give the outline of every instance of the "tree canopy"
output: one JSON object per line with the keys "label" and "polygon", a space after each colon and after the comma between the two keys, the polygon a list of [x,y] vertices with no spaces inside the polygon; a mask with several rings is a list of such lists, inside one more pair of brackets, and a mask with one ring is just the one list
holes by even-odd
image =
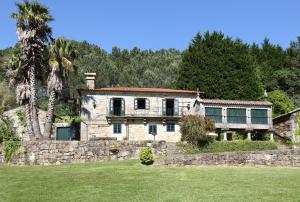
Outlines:
{"label": "tree canopy", "polygon": [[194,38],[186,51],[184,51],[180,68],[178,81],[177,82],[177,87],[181,89],[187,89],[194,90],[198,88],[205,92],[206,96],[209,98],[232,99],[247,99],[254,100],[259,98],[263,93],[263,87],[258,76],[255,63],[255,59],[250,52],[249,46],[238,39],[234,40],[229,37],[226,37],[223,33],[217,32],[211,33],[207,32],[203,35],[198,33]]}
{"label": "tree canopy", "polygon": [[[113,47],[110,53],[98,46],[85,41],[81,42],[72,40],[70,42],[74,48],[78,50],[78,58],[74,60],[74,65],[79,67],[77,75],[70,71],[69,82],[72,97],[78,97],[77,89],[85,86],[84,72],[97,72],[97,87],[115,87],[119,86],[130,87],[147,87],[178,88],[195,90],[198,88],[205,93],[208,98],[235,99],[246,99],[257,100],[261,98],[265,88],[268,92],[279,90],[284,91],[287,95],[294,103],[296,108],[300,106],[300,38],[291,43],[290,47],[285,49],[278,45],[274,45],[267,38],[260,44],[255,44],[249,45],[238,39],[234,40],[219,32],[208,32],[202,35],[198,33],[191,42],[187,50],[181,51],[174,49],[163,49],[155,51],[149,50],[142,50],[137,47],[130,50]],[[8,49],[0,50],[0,82],[5,81],[4,86],[9,83],[7,76],[7,68],[6,64],[12,55],[19,51],[17,46]],[[45,88],[47,76],[50,68],[49,66],[40,71],[45,73],[37,73],[37,80],[39,78],[38,89]]]}

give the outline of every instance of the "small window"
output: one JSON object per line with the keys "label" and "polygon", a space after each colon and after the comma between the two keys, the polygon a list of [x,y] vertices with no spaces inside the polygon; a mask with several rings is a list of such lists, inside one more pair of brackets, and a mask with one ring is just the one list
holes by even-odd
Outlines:
{"label": "small window", "polygon": [[212,107],[205,107],[205,116],[211,119],[215,120],[216,123],[222,123],[222,108]]}
{"label": "small window", "polygon": [[167,128],[167,132],[174,132],[175,130],[175,123],[171,122],[167,122],[167,126],[166,124]]}
{"label": "small window", "polygon": [[267,109],[251,109],[251,123],[254,124],[268,124],[268,118]]}
{"label": "small window", "polygon": [[122,130],[121,129],[121,123],[114,123],[113,126],[113,133],[116,134],[121,134]]}
{"label": "small window", "polygon": [[157,134],[157,125],[153,124],[150,124],[149,127],[149,134]]}
{"label": "small window", "polygon": [[150,106],[150,102],[148,98],[135,98],[134,101],[134,108],[135,110],[140,109],[144,109],[149,110]]}
{"label": "small window", "polygon": [[146,99],[144,98],[138,98],[137,101],[137,109],[146,109]]}
{"label": "small window", "polygon": [[244,108],[227,108],[227,122],[229,123],[246,124],[246,109]]}

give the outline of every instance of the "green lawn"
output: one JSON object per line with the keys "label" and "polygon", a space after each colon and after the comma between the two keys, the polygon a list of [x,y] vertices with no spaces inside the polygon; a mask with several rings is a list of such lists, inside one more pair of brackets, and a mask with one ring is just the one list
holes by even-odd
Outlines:
{"label": "green lawn", "polygon": [[125,161],[119,162],[116,161],[112,162],[81,164],[54,166],[13,167],[7,166],[0,166],[0,201],[300,201],[300,168],[265,168],[243,167],[166,167],[142,166],[136,161]]}

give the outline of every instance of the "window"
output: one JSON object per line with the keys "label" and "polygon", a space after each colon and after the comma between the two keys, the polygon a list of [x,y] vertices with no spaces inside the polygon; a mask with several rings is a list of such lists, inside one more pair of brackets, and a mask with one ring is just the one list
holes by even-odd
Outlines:
{"label": "window", "polygon": [[175,130],[175,123],[173,122],[167,122],[166,128],[167,126],[167,132],[174,132]]}
{"label": "window", "polygon": [[156,136],[157,132],[157,126],[154,124],[150,124],[149,127],[149,134],[155,134]]}
{"label": "window", "polygon": [[136,110],[139,109],[149,109],[150,105],[149,99],[145,98],[136,98],[134,101],[134,107]]}
{"label": "window", "polygon": [[268,124],[268,120],[267,109],[251,109],[251,123],[254,124]]}
{"label": "window", "polygon": [[146,107],[146,99],[144,98],[141,98],[137,99],[137,108],[140,109],[145,109]]}
{"label": "window", "polygon": [[110,115],[119,116],[124,115],[125,113],[125,100],[122,98],[111,98],[110,101]]}
{"label": "window", "polygon": [[113,126],[113,133],[116,134],[121,134],[122,132],[121,123],[114,123]]}
{"label": "window", "polygon": [[227,122],[230,123],[236,123],[245,124],[246,122],[246,109],[244,108],[228,108],[227,111]]}
{"label": "window", "polygon": [[178,99],[163,99],[162,102],[162,115],[165,116],[178,116],[179,114]]}
{"label": "window", "polygon": [[210,107],[205,107],[205,116],[209,118],[214,120],[217,123],[222,123],[222,108]]}

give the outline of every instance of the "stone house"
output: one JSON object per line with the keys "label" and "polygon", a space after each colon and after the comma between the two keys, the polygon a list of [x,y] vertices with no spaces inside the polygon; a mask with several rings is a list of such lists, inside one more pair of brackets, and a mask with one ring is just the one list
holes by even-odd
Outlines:
{"label": "stone house", "polygon": [[232,130],[243,130],[248,132],[248,138],[251,138],[251,132],[256,131],[268,131],[272,133],[272,103],[266,101],[244,101],[201,99],[203,94],[197,91],[167,89],[155,88],[95,88],[95,73],[86,73],[87,88],[78,90],[81,96],[81,129],[80,140],[103,139],[113,139],[120,140],[124,139],[133,140],[163,140],[169,142],[175,142],[180,141],[181,137],[180,128],[180,118],[186,114],[198,114],[207,116],[215,120],[216,124],[216,132],[220,134],[222,132],[226,141],[232,139]]}
{"label": "stone house", "polygon": [[273,119],[274,128],[274,132],[279,136],[285,138],[286,138],[292,141],[299,142],[300,140],[299,135],[297,135],[298,130],[300,130],[300,108],[298,108],[290,112],[279,116]]}

